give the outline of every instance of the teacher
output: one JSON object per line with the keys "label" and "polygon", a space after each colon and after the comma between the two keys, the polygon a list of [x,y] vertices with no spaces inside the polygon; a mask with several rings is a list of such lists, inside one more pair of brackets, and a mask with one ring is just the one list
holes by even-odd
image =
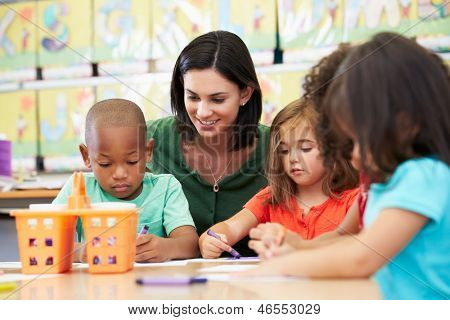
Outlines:
{"label": "teacher", "polygon": [[[154,173],[171,173],[178,179],[188,200],[191,213],[199,235],[213,225],[230,217],[242,209],[243,205],[261,189],[267,185],[264,169],[268,141],[269,127],[259,124],[262,111],[262,96],[252,59],[244,42],[235,34],[224,31],[213,31],[198,37],[184,48],[177,60],[173,72],[170,93],[173,116],[147,122],[148,138],[154,140],[153,158],[147,167]],[[242,255],[251,255],[252,251],[247,247],[248,239],[244,239],[234,246]]]}

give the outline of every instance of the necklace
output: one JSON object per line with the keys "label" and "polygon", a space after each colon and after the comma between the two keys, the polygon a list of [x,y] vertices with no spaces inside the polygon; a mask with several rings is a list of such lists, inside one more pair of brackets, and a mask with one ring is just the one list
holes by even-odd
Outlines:
{"label": "necklace", "polygon": [[219,177],[219,178],[216,179],[213,173],[211,164],[209,160],[205,155],[204,151],[201,148],[201,151],[204,157],[207,161],[208,167],[212,176],[214,181],[213,190],[215,193],[219,192],[219,184],[218,186],[219,181],[223,178],[231,162],[232,158],[231,156],[230,159],[223,172]]}
{"label": "necklace", "polygon": [[309,205],[303,201],[297,196],[296,197],[297,201],[305,207],[306,209],[305,208],[302,212],[302,218],[304,219],[306,215],[310,212],[312,205]]}
{"label": "necklace", "polygon": [[297,196],[296,197],[297,201],[301,203],[303,205],[309,209],[313,206],[311,205],[306,204],[304,201],[303,201]]}

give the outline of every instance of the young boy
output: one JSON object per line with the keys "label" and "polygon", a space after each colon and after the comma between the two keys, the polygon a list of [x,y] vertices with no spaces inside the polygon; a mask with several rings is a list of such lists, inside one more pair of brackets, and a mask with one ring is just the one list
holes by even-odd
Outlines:
{"label": "young boy", "polygon": [[[180,183],[171,175],[167,174],[156,175],[146,172],[146,163],[151,160],[153,145],[153,141],[146,142],[146,123],[141,109],[133,102],[122,99],[111,99],[97,102],[89,111],[86,119],[85,144],[79,146],[85,166],[93,171],[84,175],[87,194],[90,198],[91,203],[106,202],[125,202],[134,203],[139,210],[137,233],[145,226],[149,227],[148,234],[140,235],[137,239],[136,262],[159,262],[174,259],[183,259],[197,257],[199,253],[196,229],[189,211],[189,207]],[[66,203],[72,188],[72,178],[70,178],[52,203]],[[83,230],[80,218],[77,223],[77,242],[83,241]]]}

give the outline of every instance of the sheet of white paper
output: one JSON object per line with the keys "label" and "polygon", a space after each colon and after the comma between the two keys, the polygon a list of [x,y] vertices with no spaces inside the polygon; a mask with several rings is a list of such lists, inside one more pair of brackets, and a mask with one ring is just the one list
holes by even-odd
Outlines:
{"label": "sheet of white paper", "polygon": [[41,275],[37,274],[35,275],[28,275],[17,273],[5,273],[0,275],[0,283],[18,281],[31,280],[36,279],[49,278],[54,277],[61,276],[64,274],[45,274]]}
{"label": "sheet of white paper", "polygon": [[223,273],[239,272],[248,270],[257,267],[256,265],[245,265],[227,264],[223,264],[225,265],[220,265],[212,267],[204,268],[200,269],[198,273],[220,273],[225,272]]}
{"label": "sheet of white paper", "polygon": [[174,261],[170,261],[158,263],[134,263],[134,267],[154,267],[173,266],[184,266],[188,264],[187,260],[172,260]]}
{"label": "sheet of white paper", "polygon": [[259,282],[257,283],[266,282],[283,282],[292,281],[293,277],[276,276],[254,277],[247,277],[243,278],[239,277],[234,277],[230,274],[224,273],[209,273],[201,276],[205,278],[207,278],[209,282],[210,281],[223,282]]}
{"label": "sheet of white paper", "polygon": [[242,257],[239,259],[233,258],[228,258],[208,259],[198,258],[185,260],[189,263],[215,263],[220,262],[233,263],[240,262],[238,263],[253,262],[258,262],[261,260],[257,257]]}
{"label": "sheet of white paper", "polygon": [[[173,260],[175,261],[170,261],[159,263],[134,263],[134,267],[137,268],[150,267],[179,266],[183,266],[187,264],[187,260]],[[73,263],[72,265],[72,269],[86,269],[88,268],[88,264],[86,263]]]}

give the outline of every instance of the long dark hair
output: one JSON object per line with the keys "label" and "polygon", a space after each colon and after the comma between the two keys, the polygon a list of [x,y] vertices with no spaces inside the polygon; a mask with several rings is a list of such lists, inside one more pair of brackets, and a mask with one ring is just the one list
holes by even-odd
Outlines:
{"label": "long dark hair", "polygon": [[255,90],[245,106],[240,107],[231,139],[232,150],[238,150],[252,145],[258,133],[258,125],[262,111],[262,94],[250,54],[244,42],[235,34],[225,31],[213,31],[197,37],[184,48],[177,60],[173,72],[171,86],[171,103],[172,111],[177,119],[177,128],[185,140],[192,141],[198,133],[188,115],[184,101],[184,88],[183,75],[190,70],[194,69],[201,70],[211,68],[216,70],[227,79],[238,85],[239,89],[244,89],[248,86]]}
{"label": "long dark hair", "polygon": [[[434,155],[444,162],[450,165],[449,138],[449,109],[450,103],[449,70],[439,57],[419,45],[414,41],[393,33],[379,33],[367,42],[354,48],[338,70],[338,78],[334,80],[327,92],[324,103],[324,107],[331,120],[327,129],[347,136],[351,133],[355,141],[359,143],[363,170],[371,179],[383,180],[392,173],[400,163],[412,158]],[[323,153],[336,156],[336,146],[325,145]],[[369,154],[371,159],[366,159]]]}

